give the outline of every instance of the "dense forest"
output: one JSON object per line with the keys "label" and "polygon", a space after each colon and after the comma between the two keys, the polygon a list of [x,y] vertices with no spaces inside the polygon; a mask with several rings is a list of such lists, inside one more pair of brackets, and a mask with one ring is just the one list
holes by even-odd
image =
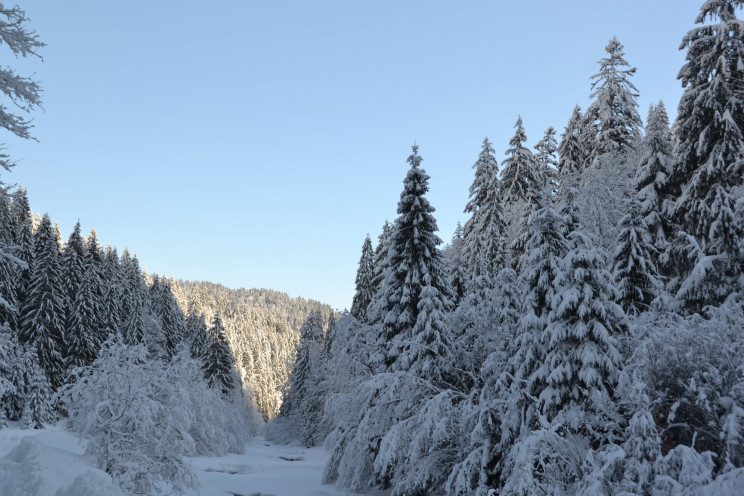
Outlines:
{"label": "dense forest", "polygon": [[[429,181],[418,146],[413,145],[394,222],[386,223],[376,243],[364,238],[351,308],[339,316],[329,306],[269,290],[232,290],[217,284],[170,279],[144,272],[131,251],[102,246],[94,230],[84,237],[78,223],[66,239],[48,215],[33,215],[25,189],[2,184],[0,191],[0,425],[36,429],[58,422],[87,441],[86,453],[128,494],[184,493],[198,485],[186,458],[242,452],[249,437],[263,433],[268,440],[329,448],[323,480],[354,491],[376,490],[393,495],[739,495],[744,477],[744,26],[736,16],[743,0],[708,0],[682,43],[687,58],[678,76],[684,89],[673,124],[662,101],[650,106],[644,125],[633,80],[636,69],[625,59],[624,46],[613,36],[590,79],[588,107],[574,109],[560,135],[553,126],[530,148],[524,123],[518,117],[501,162],[487,137],[476,150],[466,220],[446,245],[439,237],[435,210],[427,198]],[[34,54],[44,44],[23,27],[24,13],[17,7],[0,11],[0,34],[16,55]],[[3,84],[28,109],[39,105],[38,85],[7,70]],[[0,109],[0,126],[28,139],[30,122]],[[8,156],[0,153],[0,167],[14,166]]]}
{"label": "dense forest", "polygon": [[574,109],[559,140],[552,126],[531,150],[521,117],[499,165],[492,143],[485,138],[473,167],[474,176],[465,212],[471,215],[442,250],[418,146],[413,146],[394,223],[386,223],[374,249],[370,238],[364,239],[352,307],[328,334],[314,315],[302,327],[296,363],[280,414],[267,428],[269,439],[324,445],[333,452],[323,479],[360,492],[374,487],[399,495],[740,494],[744,471],[744,26],[735,16],[740,0],[705,1],[695,27],[682,40],[688,55],[679,75],[684,91],[673,126],[662,101],[650,107],[644,129],[632,80],[636,69],[626,61],[622,43],[611,38],[591,80],[589,106]]}

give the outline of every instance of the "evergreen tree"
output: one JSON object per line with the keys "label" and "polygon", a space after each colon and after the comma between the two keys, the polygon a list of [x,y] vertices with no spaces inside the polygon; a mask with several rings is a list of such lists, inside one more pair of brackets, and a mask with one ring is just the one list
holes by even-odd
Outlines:
{"label": "evergreen tree", "polygon": [[186,341],[189,345],[190,354],[193,359],[198,359],[203,363],[204,357],[209,344],[208,337],[208,330],[204,313],[197,313],[193,305],[189,310],[186,322]]}
{"label": "evergreen tree", "polygon": [[7,324],[0,324],[0,427],[4,426],[4,419],[15,421],[21,419],[26,397],[26,364],[23,351],[17,341],[15,334]]}
{"label": "evergreen tree", "polygon": [[25,405],[22,416],[24,427],[38,429],[43,428],[45,424],[49,424],[57,421],[57,416],[53,407],[52,394],[52,388],[50,383],[39,364],[35,353],[31,352],[25,353],[26,363],[26,368],[28,371],[28,382],[25,401]]}
{"label": "evergreen tree", "polygon": [[585,158],[586,154],[582,147],[582,133],[584,129],[583,123],[584,119],[578,104],[574,109],[572,114],[567,124],[558,148],[559,160],[557,165],[558,175],[561,180],[561,184],[563,184],[564,178],[570,175],[577,175],[586,167]]}
{"label": "evergreen tree", "polygon": [[556,131],[551,125],[545,132],[544,136],[534,147],[536,151],[535,157],[543,184],[540,189],[547,187],[551,190],[556,190],[556,179],[558,163],[557,157],[558,145],[556,137]]}
{"label": "evergreen tree", "polygon": [[636,68],[631,68],[624,57],[623,46],[614,36],[605,48],[608,55],[599,61],[600,69],[598,73],[592,76],[592,92],[589,97],[593,100],[587,110],[585,118],[593,125],[597,132],[597,142],[596,154],[601,155],[607,153],[618,153],[622,154],[634,148],[639,139],[642,122],[637,109],[637,90],[629,78],[634,75]]}
{"label": "evergreen tree", "polygon": [[233,356],[227,339],[225,335],[225,328],[219,313],[216,313],[212,320],[211,325],[207,332],[208,336],[207,346],[204,355],[202,371],[209,387],[220,389],[224,397],[228,398],[237,386]]}
{"label": "evergreen tree", "polygon": [[361,322],[367,322],[367,309],[372,300],[375,290],[372,283],[374,272],[375,260],[370,238],[367,236],[364,241],[360,260],[355,282],[356,286],[356,292],[354,296],[350,313]]}
{"label": "evergreen tree", "polygon": [[456,306],[465,295],[467,288],[467,284],[468,278],[466,272],[466,264],[462,253],[464,240],[463,235],[463,229],[459,222],[458,222],[450,247],[448,263],[448,283],[453,293],[453,302]]}
{"label": "evergreen tree", "polygon": [[651,106],[649,110],[641,159],[636,176],[636,197],[640,202],[640,214],[647,226],[654,246],[659,250],[663,250],[667,243],[666,232],[672,230],[665,223],[662,218],[665,196],[664,189],[672,159],[672,143],[668,117],[663,102],[660,101],[656,106]]}
{"label": "evergreen tree", "polygon": [[156,278],[153,283],[150,289],[150,299],[152,312],[160,324],[161,335],[154,338],[156,345],[160,347],[165,355],[169,359],[175,355],[178,344],[182,341],[185,334],[185,318],[173,295],[169,281],[163,278]]}
{"label": "evergreen tree", "polygon": [[[549,421],[570,404],[584,411],[591,411],[595,404],[608,404],[612,402],[619,373],[622,368],[622,357],[618,349],[618,337],[625,332],[624,312],[616,302],[616,289],[610,273],[604,269],[606,261],[602,251],[594,247],[589,237],[580,231],[573,231],[568,238],[571,248],[563,259],[564,268],[553,283],[560,290],[549,304],[552,311],[541,339],[545,349],[545,358],[533,377],[542,385],[538,398],[543,413]],[[614,427],[606,416],[601,423],[592,425],[585,433],[591,436],[590,444],[596,446],[598,434]],[[609,418],[617,418],[617,412]],[[615,431],[614,436],[619,437],[620,433]]]}
{"label": "evergreen tree", "polygon": [[648,309],[652,301],[658,294],[661,288],[660,279],[654,260],[656,251],[644,220],[641,215],[640,203],[634,199],[629,199],[626,203],[628,213],[621,221],[614,254],[614,278],[618,288],[619,296],[618,301],[626,313],[636,315]]}
{"label": "evergreen tree", "polygon": [[465,208],[465,213],[472,213],[471,217],[467,220],[463,229],[463,240],[462,253],[472,278],[476,268],[476,262],[479,258],[483,241],[483,234],[481,230],[484,224],[483,219],[488,204],[489,197],[492,193],[491,188],[498,187],[498,163],[495,157],[493,148],[490,142],[485,138],[478,158],[472,167],[475,171],[473,182],[470,187],[470,198]]}
{"label": "evergreen tree", "polygon": [[21,306],[23,301],[25,300],[30,280],[31,266],[33,258],[34,246],[31,213],[26,190],[22,188],[17,188],[12,195],[12,207],[11,212],[15,229],[13,233],[13,255],[24,263],[17,268],[17,276],[12,279],[15,281],[15,293]]}
{"label": "evergreen tree", "polygon": [[502,164],[503,168],[501,174],[501,186],[504,203],[508,205],[520,202],[533,203],[536,199],[537,193],[542,190],[538,167],[534,156],[530,150],[523,145],[528,140],[522,125],[521,116],[515,124],[516,132],[509,142],[510,147],[505,153],[507,157]]}
{"label": "evergreen tree", "polygon": [[97,320],[94,292],[96,287],[95,274],[90,270],[86,270],[82,281],[77,290],[72,303],[65,330],[66,360],[67,368],[87,366],[93,363],[97,356],[102,343],[96,324]]}
{"label": "evergreen tree", "polygon": [[[442,300],[445,308],[449,305],[449,293],[445,280],[445,270],[437,247],[442,241],[435,233],[438,229],[433,213],[434,209],[424,195],[428,192],[428,174],[420,168],[421,158],[418,154],[418,147],[413,145],[413,152],[406,160],[411,166],[406,176],[397,211],[399,215],[395,222],[388,254],[389,265],[377,305],[373,312],[373,321],[382,323],[381,343],[386,350],[385,364],[389,367],[397,360],[403,346],[410,346],[411,333],[420,313],[419,307],[423,288],[431,286]],[[432,294],[432,290],[427,290],[427,294]]]}
{"label": "evergreen tree", "polygon": [[84,241],[81,235],[80,221],[78,221],[69,237],[62,254],[63,283],[65,292],[67,319],[69,319],[73,303],[85,276],[86,264],[86,249]]}
{"label": "evergreen tree", "polygon": [[143,342],[145,334],[143,317],[147,298],[147,289],[136,255],[131,257],[129,250],[125,248],[121,261],[122,279],[122,291],[121,310],[122,320],[120,330],[126,344],[131,345]]}
{"label": "evergreen tree", "polygon": [[[744,177],[744,124],[740,117],[744,112],[744,94],[740,85],[744,77],[744,29],[734,13],[743,5],[742,0],[711,0],[704,3],[695,22],[702,24],[708,18],[719,23],[697,27],[684,37],[681,48],[687,48],[686,62],[678,75],[684,88],[675,125],[677,141],[674,164],[670,172],[665,191],[673,198],[668,213],[684,232],[695,237],[700,249],[696,260],[685,260],[674,268],[680,280],[693,276],[679,296],[689,303],[688,311],[698,311],[704,304],[719,303],[730,293],[733,282],[741,273],[741,243],[742,221],[736,210]],[[694,292],[704,296],[692,298],[687,296]],[[698,286],[696,291],[689,286]]]}
{"label": "evergreen tree", "polygon": [[48,379],[54,389],[62,385],[64,365],[64,302],[59,247],[49,216],[45,214],[34,237],[34,253],[29,286],[21,314],[21,326],[18,340],[23,344],[31,347],[37,352],[39,363],[45,371]]}
{"label": "evergreen tree", "polygon": [[93,308],[95,319],[93,325],[99,342],[104,343],[108,337],[104,329],[105,313],[105,305],[104,301],[105,293],[105,277],[103,263],[103,250],[98,240],[95,229],[92,229],[86,241],[86,254],[85,259],[86,271],[90,272],[90,282],[93,301]]}
{"label": "evergreen tree", "polygon": [[102,330],[106,340],[111,338],[118,332],[122,319],[122,303],[123,291],[122,274],[120,262],[116,249],[108,245],[104,254],[102,270],[103,282],[103,296],[102,301],[103,307]]}
{"label": "evergreen tree", "polygon": [[373,307],[377,305],[379,296],[385,280],[386,275],[385,273],[389,265],[388,254],[393,232],[393,226],[386,220],[382,228],[374,254],[374,266],[372,282],[374,289],[374,294],[367,311],[368,319],[374,317],[370,313]]}
{"label": "evergreen tree", "polygon": [[472,216],[466,222],[463,232],[463,245],[462,252],[469,274],[468,281],[483,275],[487,279],[505,264],[505,244],[506,229],[501,192],[501,185],[498,179],[498,164],[493,154],[493,148],[486,138],[478,159],[472,168],[476,169],[474,182],[471,186],[471,198],[464,212],[472,212]]}

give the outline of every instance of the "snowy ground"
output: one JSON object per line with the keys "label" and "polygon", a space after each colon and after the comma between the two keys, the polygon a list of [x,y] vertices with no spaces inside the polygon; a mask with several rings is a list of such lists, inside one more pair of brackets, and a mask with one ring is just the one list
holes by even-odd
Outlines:
{"label": "snowy ground", "polygon": [[[21,430],[17,424],[11,423],[8,428],[0,429],[0,496],[122,496],[108,475],[94,467],[93,461],[84,456],[85,444],[79,438],[59,427],[51,427],[40,430]],[[319,483],[328,454],[321,448],[310,449],[274,445],[256,437],[247,444],[245,454],[222,457],[201,457],[192,459],[192,464],[201,485],[199,492],[189,492],[187,496],[336,496],[353,494]]]}

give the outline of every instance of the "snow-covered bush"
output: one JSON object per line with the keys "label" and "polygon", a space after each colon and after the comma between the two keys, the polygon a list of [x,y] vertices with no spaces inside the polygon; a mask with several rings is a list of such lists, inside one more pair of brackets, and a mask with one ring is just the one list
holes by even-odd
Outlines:
{"label": "snow-covered bush", "polygon": [[169,486],[177,493],[197,486],[197,480],[183,457],[198,455],[223,455],[230,451],[241,451],[247,436],[251,433],[241,401],[225,401],[220,391],[207,388],[198,364],[183,350],[169,363],[148,357],[146,345],[127,346],[118,338],[105,344],[97,360],[91,366],[75,369],[73,382],[59,391],[59,399],[68,413],[70,428],[89,439],[87,452],[98,460],[100,468],[110,474],[127,494],[161,494]]}

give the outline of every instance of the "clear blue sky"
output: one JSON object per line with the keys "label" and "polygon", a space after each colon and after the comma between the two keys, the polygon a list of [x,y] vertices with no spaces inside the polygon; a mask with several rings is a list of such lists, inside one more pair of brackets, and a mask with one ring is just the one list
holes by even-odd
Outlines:
{"label": "clear blue sky", "polygon": [[532,147],[551,124],[561,134],[575,104],[587,106],[591,79],[613,34],[625,45],[626,59],[639,70],[633,81],[640,91],[640,112],[645,118],[649,104],[662,98],[673,118],[682,89],[676,76],[685,56],[678,49],[682,36],[692,28],[702,0],[432,1],[387,0],[379,1],[184,1],[18,0],[44,43],[43,61],[13,59],[3,46],[4,61],[23,74],[34,74],[44,87],[44,111],[35,113],[37,143],[1,136],[19,165],[1,180],[27,186],[33,210],[48,213],[60,223],[65,240],[79,218],[84,231],[95,228],[102,243],[133,250],[146,270],[179,278],[218,282],[230,287],[264,287],[326,302],[340,309],[350,307],[363,237],[369,232],[375,242],[385,218],[394,220],[411,144],[416,140],[431,178],[429,199],[436,208],[441,238],[449,240],[466,203],[474,163],[484,136],[489,136],[500,160],[521,114]]}

